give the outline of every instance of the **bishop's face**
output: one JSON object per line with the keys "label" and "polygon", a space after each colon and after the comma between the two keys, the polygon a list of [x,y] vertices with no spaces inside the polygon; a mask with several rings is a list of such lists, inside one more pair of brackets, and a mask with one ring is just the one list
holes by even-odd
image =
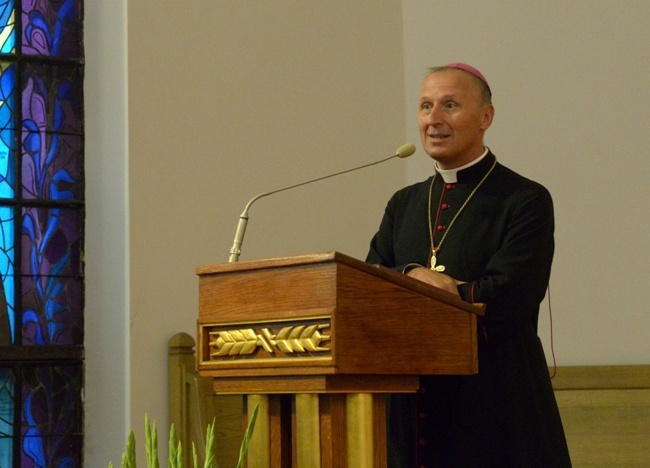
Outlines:
{"label": "bishop's face", "polygon": [[451,169],[463,166],[474,160],[484,152],[483,135],[491,123],[494,115],[494,106],[484,104],[479,86],[469,74],[460,70],[448,69],[432,73],[424,79],[420,92],[418,123],[423,149],[436,161],[441,169]]}

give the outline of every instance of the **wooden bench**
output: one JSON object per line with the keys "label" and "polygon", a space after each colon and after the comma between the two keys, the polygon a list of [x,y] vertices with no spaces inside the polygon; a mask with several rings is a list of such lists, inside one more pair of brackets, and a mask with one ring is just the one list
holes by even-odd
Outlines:
{"label": "wooden bench", "polygon": [[[650,467],[650,365],[624,365],[620,366],[575,366],[559,367],[553,383],[565,430],[574,467]],[[242,414],[244,400],[239,396],[215,396],[212,391],[211,380],[199,378],[196,370],[195,339],[185,333],[178,333],[169,342],[169,400],[170,422],[174,424],[186,457],[186,465],[190,467],[191,441],[196,444],[201,460],[204,456],[204,439],[206,425],[216,417],[216,457],[220,467],[236,466],[244,430]]]}
{"label": "wooden bench", "polygon": [[650,467],[650,365],[623,365],[621,366],[572,366],[559,368],[553,383],[574,467]]}

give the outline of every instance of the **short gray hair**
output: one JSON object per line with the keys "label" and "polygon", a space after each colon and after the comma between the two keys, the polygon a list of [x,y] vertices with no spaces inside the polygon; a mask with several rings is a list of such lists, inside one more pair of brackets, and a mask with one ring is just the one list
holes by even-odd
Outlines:
{"label": "short gray hair", "polygon": [[426,73],[425,78],[437,72],[448,70],[459,70],[472,78],[479,88],[481,93],[482,99],[484,105],[488,105],[492,104],[492,94],[490,89],[488,85],[483,81],[479,78],[473,74],[461,68],[454,67],[448,66],[438,66],[434,67],[428,68]]}

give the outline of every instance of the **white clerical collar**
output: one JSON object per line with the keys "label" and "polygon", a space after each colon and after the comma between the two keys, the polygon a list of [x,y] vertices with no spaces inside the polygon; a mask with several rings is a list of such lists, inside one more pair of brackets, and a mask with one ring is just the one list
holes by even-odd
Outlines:
{"label": "white clerical collar", "polygon": [[476,159],[465,165],[457,168],[445,170],[438,167],[438,163],[436,161],[435,169],[441,176],[446,183],[457,183],[457,173],[474,165],[479,163],[487,154],[489,150],[486,146],[484,153]]}

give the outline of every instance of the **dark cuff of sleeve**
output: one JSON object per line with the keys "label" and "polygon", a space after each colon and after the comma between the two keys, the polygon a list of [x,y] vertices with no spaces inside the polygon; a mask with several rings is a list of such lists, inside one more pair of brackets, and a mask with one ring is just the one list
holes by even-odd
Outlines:
{"label": "dark cuff of sleeve", "polygon": [[475,303],[476,301],[475,295],[476,281],[473,281],[469,283],[464,283],[457,286],[458,291],[461,298],[465,301],[471,303]]}
{"label": "dark cuff of sleeve", "polygon": [[423,267],[422,265],[415,263],[409,263],[402,268],[401,271],[404,274],[406,274],[411,270],[416,268]]}

